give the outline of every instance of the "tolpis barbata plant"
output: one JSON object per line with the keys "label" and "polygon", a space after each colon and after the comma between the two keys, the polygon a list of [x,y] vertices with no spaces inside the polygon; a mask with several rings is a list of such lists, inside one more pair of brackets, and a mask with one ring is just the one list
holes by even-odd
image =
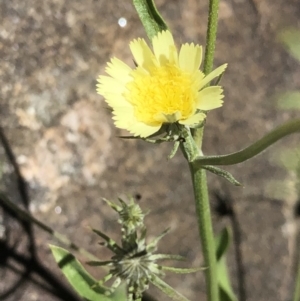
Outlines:
{"label": "tolpis barbata plant", "polygon": [[[151,43],[138,37],[129,43],[134,63],[130,66],[115,57],[110,60],[98,79],[97,93],[101,95],[112,112],[114,123],[117,128],[128,131],[129,135],[121,138],[138,139],[153,143],[171,142],[175,145],[169,155],[171,159],[179,148],[189,166],[192,179],[199,236],[201,245],[206,286],[207,301],[237,301],[228,277],[225,254],[230,242],[231,233],[230,229],[224,228],[219,235],[214,236],[206,178],[206,170],[222,177],[237,186],[241,185],[231,174],[219,167],[241,163],[255,156],[280,139],[290,134],[300,132],[300,119],[291,120],[275,129],[260,139],[241,150],[234,153],[216,156],[205,156],[202,151],[202,141],[205,122],[209,111],[222,107],[224,96],[223,89],[219,84],[227,66],[226,62],[214,70],[213,65],[218,19],[219,0],[209,0],[209,6],[206,45],[204,52],[200,45],[193,43],[177,46],[171,31],[157,10],[153,0],[133,0],[134,5]],[[108,274],[101,280],[94,279],[70,252],[59,247],[51,246],[54,258],[71,285],[84,300],[95,301],[111,301],[142,300],[149,285],[153,284],[173,300],[188,300],[161,279],[166,271],[181,273],[198,272],[201,268],[183,269],[160,265],[160,260],[182,260],[182,256],[157,253],[158,244],[168,231],[164,231],[153,241],[147,242],[144,220],[145,214],[132,198],[127,202],[121,199],[118,204],[105,200],[108,205],[117,212],[122,236],[119,244],[99,230],[92,229],[102,240],[101,244],[114,253],[111,258],[104,261],[97,258],[85,250],[72,243],[64,236],[56,232],[21,209],[0,193],[1,203],[24,219],[37,225],[73,250],[88,258],[88,264],[94,268],[105,268]],[[295,290],[295,301],[299,301],[300,285]],[[300,264],[298,276],[300,280]],[[156,299],[148,296],[151,301]]]}

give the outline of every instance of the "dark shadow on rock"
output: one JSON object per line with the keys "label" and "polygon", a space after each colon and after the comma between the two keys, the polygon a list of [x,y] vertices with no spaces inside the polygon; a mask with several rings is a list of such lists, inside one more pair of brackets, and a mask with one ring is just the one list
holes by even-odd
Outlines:
{"label": "dark shadow on rock", "polygon": [[[32,228],[32,224],[21,219],[9,208],[5,204],[0,197],[0,205],[2,209],[3,218],[2,220],[4,231],[2,237],[0,237],[0,256],[1,278],[5,279],[6,272],[11,271],[19,277],[11,283],[7,283],[5,291],[1,292],[0,296],[0,300],[5,300],[13,296],[15,300],[21,300],[22,293],[22,287],[29,282],[36,284],[42,289],[61,300],[71,301],[69,300],[80,301],[81,299],[58,279],[55,274],[50,271],[41,263],[36,254],[35,237]],[[26,183],[23,178],[18,167],[15,156],[3,131],[0,126],[0,142],[2,145],[7,159],[13,170],[17,183],[17,187],[19,195],[19,201],[27,210],[30,202]],[[22,240],[27,240],[27,244],[25,250],[17,251],[17,247]],[[14,233],[16,229],[10,229],[13,223],[17,223],[21,230],[19,233]],[[31,277],[36,274],[42,281],[41,283]],[[12,262],[22,267],[19,269],[15,267]],[[22,234],[26,233],[25,239]]]}

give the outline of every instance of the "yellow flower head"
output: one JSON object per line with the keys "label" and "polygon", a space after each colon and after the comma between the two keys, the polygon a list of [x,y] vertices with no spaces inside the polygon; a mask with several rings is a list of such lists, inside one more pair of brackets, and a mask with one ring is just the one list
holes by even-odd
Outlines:
{"label": "yellow flower head", "polygon": [[127,130],[135,136],[147,137],[157,132],[163,124],[176,122],[193,127],[205,119],[204,111],[211,110],[222,106],[223,91],[220,86],[205,87],[209,82],[223,73],[227,65],[222,65],[206,76],[199,69],[202,59],[202,46],[191,44],[182,45],[178,54],[172,35],[169,31],[162,31],[152,39],[153,53],[143,39],[133,40],[130,44],[130,48],[136,63],[137,67],[133,69],[115,57],[107,64],[106,73],[110,76],[98,76],[97,92],[104,96],[105,100],[113,110],[115,125],[119,128]]}

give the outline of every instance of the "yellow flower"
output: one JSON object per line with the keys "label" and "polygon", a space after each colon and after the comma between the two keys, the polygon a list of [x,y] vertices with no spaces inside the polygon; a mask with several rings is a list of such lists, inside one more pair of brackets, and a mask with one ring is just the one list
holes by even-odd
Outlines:
{"label": "yellow flower", "polygon": [[193,127],[205,119],[206,114],[202,113],[222,106],[223,90],[220,86],[206,86],[210,81],[223,73],[227,65],[222,65],[206,76],[199,69],[202,59],[202,46],[191,44],[182,45],[178,54],[172,35],[169,31],[162,31],[152,39],[153,53],[143,39],[133,40],[129,45],[137,66],[133,69],[115,57],[107,64],[106,73],[110,76],[98,76],[97,92],[104,96],[106,102],[112,108],[116,127],[127,130],[135,136],[147,137],[157,132],[163,124],[176,122]]}

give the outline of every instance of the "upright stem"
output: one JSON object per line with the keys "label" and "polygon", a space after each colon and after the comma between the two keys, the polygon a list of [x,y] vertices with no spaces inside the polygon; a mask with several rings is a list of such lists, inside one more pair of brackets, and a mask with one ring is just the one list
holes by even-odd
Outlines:
{"label": "upright stem", "polygon": [[213,64],[215,48],[217,31],[218,19],[218,14],[219,0],[210,0],[209,3],[209,8],[208,25],[207,29],[206,46],[205,50],[204,67],[204,72],[206,75],[211,72],[213,68]]}
{"label": "upright stem", "polygon": [[191,172],[195,197],[196,213],[198,221],[198,226],[204,259],[205,265],[208,268],[205,270],[206,276],[207,300],[210,301],[218,301],[219,298],[217,267],[215,245],[211,217],[210,207],[207,186],[206,178],[206,174],[205,170],[197,168],[193,163],[189,164]]}
{"label": "upright stem", "polygon": [[[206,43],[205,51],[204,64],[203,71],[205,75],[209,74],[212,70],[213,68],[213,64],[215,49],[218,21],[218,16],[219,0],[209,0],[209,10],[207,30]],[[193,132],[193,136],[195,140],[198,145],[201,144],[202,140],[203,129],[202,128],[198,129],[197,129]]]}
{"label": "upright stem", "polygon": [[[208,298],[209,301],[218,301],[219,299],[218,279],[217,270],[216,254],[214,242],[214,237],[212,225],[210,208],[206,178],[206,173],[204,170],[197,167],[192,163],[190,163],[190,168],[192,176],[194,191],[196,206],[196,212],[198,220],[198,225],[205,263],[207,265],[206,274],[206,283]],[[217,33],[219,0],[209,0],[209,11],[206,43],[204,63],[204,69],[203,71],[205,75],[209,74],[213,68],[213,64],[216,40]],[[199,148],[201,149],[203,137],[203,132],[204,128],[194,130],[193,135],[194,139]]]}

